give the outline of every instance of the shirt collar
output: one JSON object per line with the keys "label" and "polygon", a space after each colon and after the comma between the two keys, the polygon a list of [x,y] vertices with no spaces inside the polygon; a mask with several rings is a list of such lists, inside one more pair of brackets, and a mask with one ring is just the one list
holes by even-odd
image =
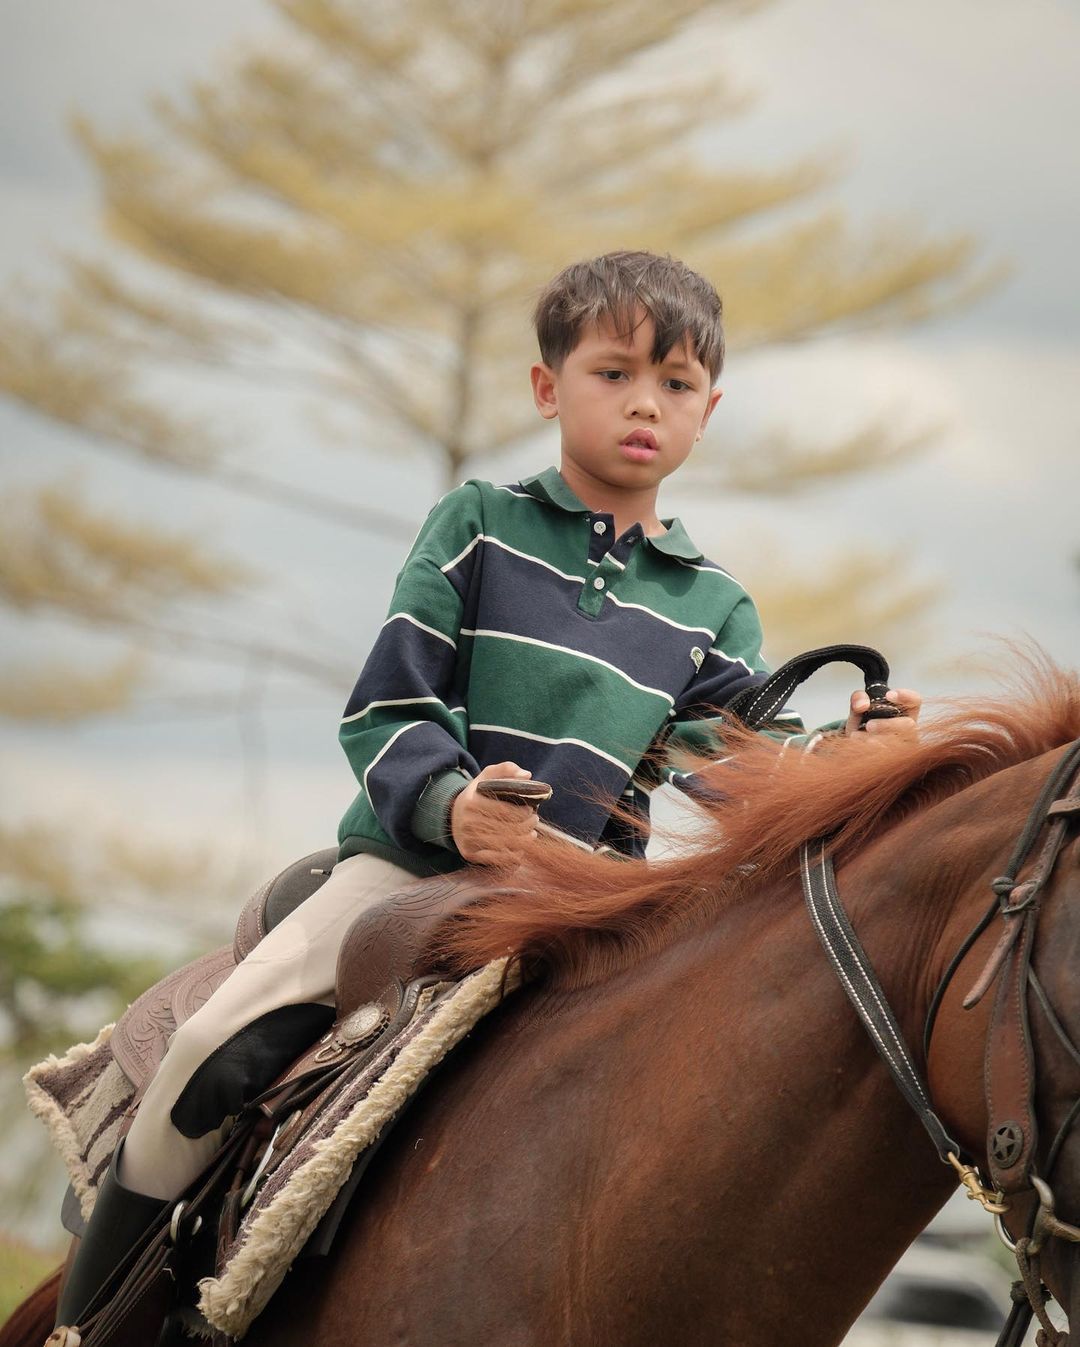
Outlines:
{"label": "shirt collar", "polygon": [[[587,514],[591,512],[567,485],[557,468],[549,467],[540,473],[521,480],[520,485],[533,497],[570,513]],[[676,517],[660,521],[666,525],[667,532],[653,537],[646,536],[645,541],[658,551],[673,558],[686,561],[699,561],[704,559],[703,555],[690,538],[680,520]]]}

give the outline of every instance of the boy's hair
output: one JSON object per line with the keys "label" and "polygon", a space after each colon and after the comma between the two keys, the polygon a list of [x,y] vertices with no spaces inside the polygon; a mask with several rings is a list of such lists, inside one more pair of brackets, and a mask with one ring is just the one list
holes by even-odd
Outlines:
{"label": "boy's hair", "polygon": [[677,259],[643,251],[618,251],[570,265],[551,280],[540,295],[534,317],[542,360],[557,370],[579,342],[583,326],[609,319],[621,339],[629,341],[643,311],[654,322],[655,338],[650,358],[659,364],[673,347],[685,340],[697,358],[709,370],[714,383],[721,371],[724,357],[722,301],[710,282]]}

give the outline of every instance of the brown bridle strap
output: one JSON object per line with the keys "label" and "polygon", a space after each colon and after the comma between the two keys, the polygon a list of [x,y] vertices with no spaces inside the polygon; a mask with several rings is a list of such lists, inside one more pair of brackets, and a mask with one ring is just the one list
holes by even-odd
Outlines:
{"label": "brown bridle strap", "polygon": [[[1040,1317],[1039,1347],[1068,1343],[1068,1335],[1056,1330],[1045,1314],[1045,1298],[1036,1267],[1043,1240],[1053,1236],[1080,1243],[1080,1230],[1056,1218],[1050,1186],[1032,1170],[1037,1135],[1034,1100],[1035,1066],[1028,1022],[1028,988],[1033,989],[1042,1011],[1074,1061],[1080,1064],[1080,1050],[1068,1038],[1030,964],[1040,896],[1055,867],[1070,825],[1080,818],[1080,742],[1071,744],[1043,786],[1013,852],[1007,874],[993,881],[995,900],[953,957],[931,1001],[924,1030],[925,1055],[928,1060],[934,1022],[946,990],[964,958],[999,912],[1007,928],[963,1005],[973,1007],[1002,972],[986,1044],[984,1073],[989,1121],[988,1151],[992,1176],[1000,1188],[997,1196],[1035,1189],[1039,1200],[1029,1233],[1014,1244],[1027,1301],[1014,1304],[997,1347],[1019,1347],[1033,1312]],[[934,1141],[939,1155],[955,1167],[970,1195],[999,1216],[1005,1210],[981,1184],[973,1167],[961,1164],[960,1153],[929,1103],[927,1091],[907,1051],[886,998],[840,902],[825,840],[804,844],[800,856],[804,893],[816,931],[844,989],[899,1088]],[[1048,1152],[1046,1172],[1049,1176],[1080,1109],[1080,1097],[1070,1109]],[[1020,885],[1015,877],[1048,823],[1048,835],[1029,877]]]}
{"label": "brown bridle strap", "polygon": [[[1077,770],[1068,795],[1052,804],[1043,817],[1050,820],[1047,837],[1029,879],[1013,888],[1000,909],[1009,931],[1017,932],[998,966],[1006,969],[999,983],[986,1049],[985,1082],[989,1121],[987,1146],[992,1177],[1002,1192],[1013,1193],[1030,1188],[1030,1173],[1037,1137],[1034,1103],[1034,1065],[1028,1018],[1028,990],[1031,973],[1031,955],[1041,896],[1063,846],[1070,821],[1080,812],[1080,753],[1073,751],[1066,758]],[[1060,1037],[1065,1036],[1043,993],[1041,998]],[[964,1007],[975,1003],[970,994]],[[990,968],[990,982],[998,969]]]}

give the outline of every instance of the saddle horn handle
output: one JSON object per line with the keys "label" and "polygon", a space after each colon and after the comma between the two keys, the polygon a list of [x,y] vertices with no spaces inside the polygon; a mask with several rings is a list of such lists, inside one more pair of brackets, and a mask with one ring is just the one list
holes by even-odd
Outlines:
{"label": "saddle horn handle", "polygon": [[901,708],[884,699],[889,689],[889,666],[883,656],[871,647],[852,644],[837,644],[816,649],[794,657],[785,663],[757,687],[744,690],[731,700],[726,709],[737,715],[752,729],[758,729],[776,715],[797,687],[826,665],[841,662],[853,664],[862,672],[866,691],[871,701],[870,708],[861,716],[860,729],[871,719],[890,718],[905,714]]}

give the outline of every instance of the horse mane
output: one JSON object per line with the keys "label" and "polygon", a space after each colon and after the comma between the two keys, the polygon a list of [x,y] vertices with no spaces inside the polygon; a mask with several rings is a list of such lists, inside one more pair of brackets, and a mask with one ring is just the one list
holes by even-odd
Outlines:
{"label": "horse mane", "polygon": [[541,838],[503,889],[466,910],[443,935],[438,956],[461,970],[509,953],[542,963],[559,986],[584,986],[664,947],[680,933],[709,919],[747,888],[796,871],[799,846],[806,839],[830,834],[832,854],[841,859],[898,821],[1008,767],[1026,761],[1080,737],[1080,679],[1042,655],[1008,647],[1016,672],[1006,693],[994,699],[970,698],[942,703],[933,715],[922,718],[916,743],[888,740],[870,744],[838,736],[824,738],[811,754],[792,751],[732,720],[724,735],[724,761],[694,764],[717,798],[703,807],[676,855],[649,861],[617,861]]}

